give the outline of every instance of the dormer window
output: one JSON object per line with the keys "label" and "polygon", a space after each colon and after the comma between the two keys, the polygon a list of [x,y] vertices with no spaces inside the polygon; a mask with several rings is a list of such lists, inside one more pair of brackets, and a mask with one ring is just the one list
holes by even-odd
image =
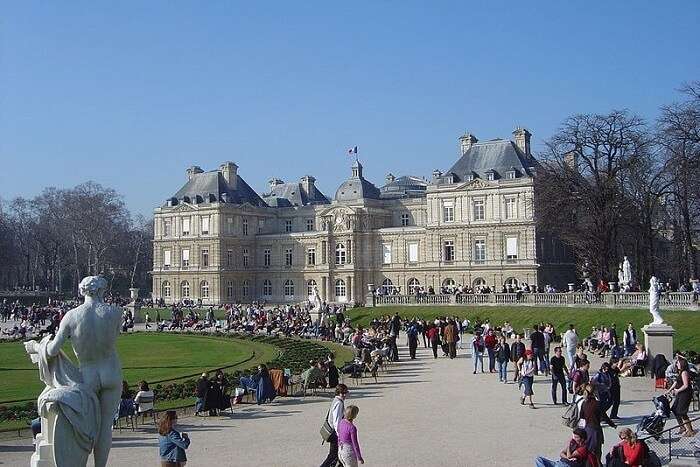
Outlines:
{"label": "dormer window", "polygon": [[495,171],[491,170],[490,170],[486,172],[487,180],[490,181],[494,181],[496,177],[495,176]]}
{"label": "dormer window", "polygon": [[518,172],[516,171],[518,170],[513,167],[505,173],[505,178],[508,179],[513,179],[517,178]]}

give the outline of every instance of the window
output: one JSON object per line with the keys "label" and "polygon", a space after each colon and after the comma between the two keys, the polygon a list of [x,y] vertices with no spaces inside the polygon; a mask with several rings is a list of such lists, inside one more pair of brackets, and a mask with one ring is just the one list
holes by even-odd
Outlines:
{"label": "window", "polygon": [[292,220],[285,220],[285,232],[288,233],[292,232]]}
{"label": "window", "polygon": [[452,201],[444,201],[443,204],[443,222],[454,222],[454,205]]}
{"label": "window", "polygon": [[209,298],[209,285],[207,281],[202,281],[200,284],[200,297],[203,298]]}
{"label": "window", "polygon": [[292,264],[292,248],[288,248],[286,249],[285,250],[285,265],[287,266],[291,266]]}
{"label": "window", "polygon": [[228,298],[232,298],[234,294],[234,285],[233,281],[227,281],[227,296]]}
{"label": "window", "polygon": [[248,297],[249,295],[249,284],[248,280],[244,280],[241,287],[242,291],[242,296],[244,297]]}
{"label": "window", "polygon": [[442,286],[450,290],[451,292],[455,287],[455,282],[453,279],[449,278],[448,278],[444,280],[443,281]]}
{"label": "window", "polygon": [[485,204],[484,200],[479,199],[481,200],[474,200],[473,203],[473,219],[476,221],[480,221],[485,219],[485,210],[484,206]]}
{"label": "window", "polygon": [[169,282],[165,280],[162,284],[162,297],[167,298],[171,296],[171,287]]}
{"label": "window", "polygon": [[382,254],[383,264],[391,264],[392,260],[392,247],[391,243],[383,243],[382,246]]}
{"label": "window", "polygon": [[505,219],[513,219],[517,218],[517,202],[516,198],[513,197],[505,199]]}
{"label": "window", "polygon": [[171,251],[169,250],[164,250],[163,253],[163,258],[164,256],[163,263],[163,268],[166,269],[170,269],[171,263]]}
{"label": "window", "polygon": [[202,249],[201,252],[201,259],[202,257],[201,266],[204,267],[208,267],[209,265],[209,250],[207,249]]}
{"label": "window", "polygon": [[184,249],[181,251],[181,255],[182,261],[181,260],[182,269],[187,269],[189,266],[189,259],[190,261],[189,253],[190,253],[189,249]]}
{"label": "window", "polygon": [[294,297],[294,284],[292,280],[286,280],[284,284],[284,293],[285,297],[290,298]]}
{"label": "window", "polygon": [[307,296],[309,297],[313,296],[314,292],[314,290],[317,286],[317,284],[315,280],[312,279],[307,282]]}
{"label": "window", "polygon": [[233,218],[231,217],[227,217],[226,220],[226,233],[228,234],[232,234],[234,233],[234,229]]}
{"label": "window", "polygon": [[518,286],[518,280],[512,277],[505,280],[504,285],[508,288],[517,288]]}
{"label": "window", "polygon": [[347,263],[352,263],[352,250],[351,246],[352,244],[351,240],[348,240],[347,243],[347,255],[346,259]]}
{"label": "window", "polygon": [[242,234],[245,236],[249,235],[248,234],[248,219],[243,219],[242,224]]}
{"label": "window", "polygon": [[169,237],[170,235],[170,221],[168,220],[164,220],[163,223],[163,237]]}
{"label": "window", "polygon": [[263,255],[264,256],[263,261],[264,266],[270,266],[271,264],[271,250],[269,249],[265,249]]}
{"label": "window", "polygon": [[473,286],[475,289],[483,287],[487,285],[486,280],[482,278],[475,278],[473,282]]}
{"label": "window", "polygon": [[418,243],[409,243],[408,246],[408,261],[411,263],[417,263],[418,261]]}
{"label": "window", "polygon": [[387,278],[382,283],[382,284],[381,288],[383,293],[387,295],[392,294],[393,294],[394,290],[394,286],[392,281],[391,280]]}
{"label": "window", "polygon": [[486,261],[486,241],[483,239],[479,239],[474,241],[474,262],[482,262]]}
{"label": "window", "polygon": [[413,295],[419,292],[420,288],[420,283],[418,279],[414,278],[412,278],[407,282],[409,294]]}
{"label": "window", "polygon": [[306,231],[314,231],[314,219],[307,219],[306,222]]}
{"label": "window", "polygon": [[315,265],[315,247],[310,247],[308,248],[307,249],[307,265]]}
{"label": "window", "polygon": [[259,219],[258,224],[258,233],[262,233],[265,225],[265,219]]}
{"label": "window", "polygon": [[321,253],[322,255],[322,264],[326,264],[327,262],[327,245],[326,241],[322,241]]}
{"label": "window", "polygon": [[444,261],[449,262],[454,261],[455,259],[455,254],[454,241],[452,240],[445,240],[443,243],[443,255]]}
{"label": "window", "polygon": [[506,259],[512,261],[518,258],[518,237],[506,237]]}
{"label": "window", "polygon": [[190,217],[186,217],[182,219],[182,235],[185,236],[190,234]]}
{"label": "window", "polygon": [[492,181],[496,180],[495,179],[495,173],[492,171],[488,171],[487,174],[487,180]]}
{"label": "window", "polygon": [[249,265],[249,251],[246,247],[245,249],[244,247],[242,255],[243,257],[243,267],[248,267]]}
{"label": "window", "polygon": [[181,284],[181,297],[184,298],[189,298],[190,296],[190,286],[188,282],[184,280]]}
{"label": "window", "polygon": [[336,246],[335,264],[346,264],[346,250],[344,244],[340,243]]}
{"label": "window", "polygon": [[272,295],[272,285],[271,281],[266,279],[263,283],[263,296],[267,297],[271,297]]}
{"label": "window", "polygon": [[229,268],[233,266],[233,252],[230,248],[228,251],[227,249],[226,262],[226,266]]}
{"label": "window", "polygon": [[339,301],[345,301],[346,297],[346,290],[345,281],[341,279],[337,279],[335,283],[335,292],[336,300]]}
{"label": "window", "polygon": [[515,179],[516,177],[516,172],[512,170],[506,172],[506,179]]}
{"label": "window", "polygon": [[203,216],[201,219],[201,234],[205,235],[209,234],[210,226],[210,217],[208,216]]}
{"label": "window", "polygon": [[410,224],[410,215],[407,213],[405,213],[401,215],[401,226],[409,226]]}

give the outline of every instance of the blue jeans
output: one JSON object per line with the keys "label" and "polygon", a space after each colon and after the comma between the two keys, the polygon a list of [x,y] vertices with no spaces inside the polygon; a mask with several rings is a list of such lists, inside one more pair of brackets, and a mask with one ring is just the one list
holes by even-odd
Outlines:
{"label": "blue jeans", "polygon": [[576,354],[576,349],[571,349],[567,348],[566,350],[567,362],[568,368],[570,369],[574,367],[575,356]]}
{"label": "blue jeans", "polygon": [[545,357],[545,352],[543,348],[533,348],[533,351],[536,363],[535,371],[536,376],[539,372],[543,372],[548,370],[548,365],[547,361]]}
{"label": "blue jeans", "polygon": [[472,358],[474,362],[474,372],[476,372],[477,370],[478,365],[483,373],[483,352],[479,352],[473,349],[472,354]]}
{"label": "blue jeans", "polygon": [[196,399],[195,408],[195,412],[197,413],[203,411],[205,402],[204,398],[197,397]]}
{"label": "blue jeans", "polygon": [[507,382],[507,372],[508,360],[504,360],[506,361],[498,362],[499,377],[499,381],[506,382]]}
{"label": "blue jeans", "polygon": [[553,461],[540,456],[535,459],[535,467],[568,467],[568,464],[561,460]]}

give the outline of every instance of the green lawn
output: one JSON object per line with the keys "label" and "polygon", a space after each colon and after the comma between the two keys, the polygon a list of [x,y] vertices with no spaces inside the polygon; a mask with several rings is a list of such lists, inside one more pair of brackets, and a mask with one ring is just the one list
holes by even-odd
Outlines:
{"label": "green lawn", "polygon": [[[247,340],[159,333],[141,333],[120,335],[118,342],[118,349],[122,363],[124,377],[132,386],[141,380],[154,381],[176,379],[199,373],[205,370],[226,366],[245,360],[255,352],[255,359],[230,370],[248,368],[260,362],[272,361],[277,355],[277,349],[273,346]],[[36,398],[45,385],[38,379],[38,369],[28,358],[21,343],[0,343],[0,392],[0,403],[9,401]]]}
{"label": "green lawn", "polygon": [[[651,316],[647,310],[592,308],[527,307],[523,306],[496,307],[484,306],[444,306],[440,307],[420,306],[388,306],[384,307],[368,307],[349,310],[349,315],[355,324],[367,326],[373,318],[391,314],[398,312],[404,319],[418,316],[429,319],[433,319],[438,316],[458,316],[462,320],[465,316],[473,322],[477,317],[483,320],[488,319],[495,325],[499,325],[508,320],[517,331],[527,327],[531,328],[534,323],[545,322],[553,323],[557,332],[565,332],[570,322],[575,325],[580,336],[589,335],[592,326],[597,325],[608,326],[615,322],[620,336],[628,322],[632,322],[641,336],[641,327],[651,322]],[[676,349],[700,351],[700,312],[692,311],[662,311],[662,317],[677,330],[674,342]]]}

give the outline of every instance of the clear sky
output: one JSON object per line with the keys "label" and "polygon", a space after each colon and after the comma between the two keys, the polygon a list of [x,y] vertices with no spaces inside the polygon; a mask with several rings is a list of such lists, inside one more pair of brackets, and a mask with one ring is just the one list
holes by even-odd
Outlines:
{"label": "clear sky", "polygon": [[317,185],[330,197],[350,172],[347,148],[357,144],[367,178],[381,186],[387,172],[429,177],[433,169],[447,170],[457,158],[457,137],[467,130],[481,139],[508,138],[518,124],[531,130],[536,151],[568,115],[625,108],[652,119],[661,105],[679,97],[675,90],[685,81],[700,79],[700,1],[523,1],[370,1],[340,2],[318,1],[252,2],[216,1],[4,2],[0,21],[0,197],[33,196],[47,186],[68,187],[91,179],[120,191],[133,212],[148,214],[184,184],[186,167],[196,164],[209,171],[228,159],[237,162],[240,174],[260,193],[272,176],[290,181],[309,173],[317,178]]}

